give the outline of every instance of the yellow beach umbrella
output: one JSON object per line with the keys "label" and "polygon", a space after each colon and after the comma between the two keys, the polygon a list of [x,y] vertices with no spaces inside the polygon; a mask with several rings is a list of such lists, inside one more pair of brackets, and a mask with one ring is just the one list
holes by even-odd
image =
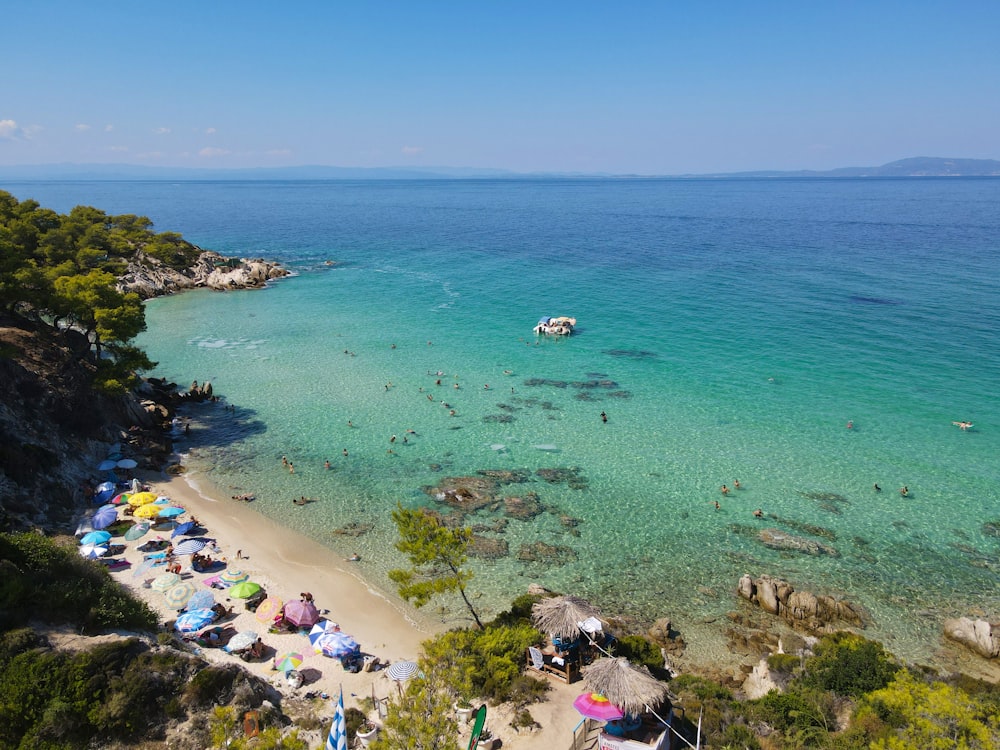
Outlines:
{"label": "yellow beach umbrella", "polygon": [[151,492],[140,492],[131,494],[128,497],[128,504],[134,506],[142,506],[153,502],[157,499],[157,495]]}
{"label": "yellow beach umbrella", "polygon": [[137,508],[133,515],[140,518],[152,518],[157,517],[162,509],[161,506],[150,503]]}

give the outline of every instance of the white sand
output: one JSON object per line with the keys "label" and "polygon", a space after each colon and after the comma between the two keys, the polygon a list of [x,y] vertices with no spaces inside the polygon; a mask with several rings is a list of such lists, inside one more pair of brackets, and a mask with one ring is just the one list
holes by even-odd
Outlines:
{"label": "white sand", "polygon": [[[298,599],[301,592],[312,592],[316,606],[358,641],[363,652],[377,657],[383,662],[418,659],[422,642],[439,631],[412,616],[405,605],[371,588],[362,581],[364,561],[350,563],[335,556],[333,552],[305,536],[277,525],[253,510],[252,504],[205,495],[181,478],[158,476],[144,478],[154,491],[189,511],[184,518],[196,517],[207,530],[206,537],[213,538],[230,566],[241,569],[269,592],[285,601]],[[335,700],[342,686],[346,707],[357,706],[365,696],[384,698],[398,694],[397,685],[381,671],[349,673],[335,660],[314,652],[305,634],[269,634],[253,613],[245,609],[243,600],[227,599],[226,592],[204,587],[214,592],[217,601],[233,608],[234,617],[220,623],[241,630],[255,630],[276,653],[297,652],[305,658],[300,669],[310,680],[296,691],[272,667],[272,661],[246,663],[220,649],[201,648],[202,657],[211,662],[238,662],[248,670],[272,682],[283,694],[325,693]],[[503,707],[491,707],[487,724],[509,749],[546,750],[550,744],[571,745],[573,729],[581,719],[571,704],[574,697],[584,690],[583,682],[568,686],[553,680],[548,701],[529,708],[542,730],[517,734],[508,724],[511,713]],[[176,619],[177,612],[167,607],[160,592],[142,587],[143,582],[164,571],[158,566],[135,578],[132,571],[144,558],[135,548],[148,540],[170,534],[151,531],[138,541],[128,542],[125,556],[133,566],[111,574],[145,600],[166,621]],[[221,571],[185,574],[185,578],[199,583]]]}

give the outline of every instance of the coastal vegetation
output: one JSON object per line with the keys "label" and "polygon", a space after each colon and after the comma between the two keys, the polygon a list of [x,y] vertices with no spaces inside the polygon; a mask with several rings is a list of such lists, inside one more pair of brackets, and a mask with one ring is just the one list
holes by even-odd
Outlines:
{"label": "coastal vegetation", "polygon": [[173,269],[188,267],[201,251],[174,232],[154,233],[149,218],[129,214],[114,216],[92,207],[78,206],[65,215],[43,207],[33,200],[19,201],[7,192],[0,191],[0,307],[8,314],[18,314],[58,329],[82,334],[83,353],[93,353],[93,386],[108,393],[125,393],[137,383],[136,372],[153,366],[144,353],[130,343],[146,327],[144,306],[138,294],[118,291],[117,280],[138,252]]}
{"label": "coastal vegetation", "polygon": [[483,625],[466,592],[466,585],[473,575],[465,566],[473,537],[470,529],[462,527],[452,528],[445,525],[438,516],[426,509],[405,509],[400,504],[391,516],[401,536],[395,546],[409,558],[411,568],[389,570],[389,578],[397,585],[400,596],[420,608],[437,595],[458,592],[476,625],[481,629]]}

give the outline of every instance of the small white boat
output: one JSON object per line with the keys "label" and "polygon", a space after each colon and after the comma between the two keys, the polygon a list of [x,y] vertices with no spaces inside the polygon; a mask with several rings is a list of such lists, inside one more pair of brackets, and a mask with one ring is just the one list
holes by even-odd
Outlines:
{"label": "small white boat", "polygon": [[571,317],[542,317],[536,325],[533,330],[535,334],[560,335],[568,335],[572,334],[577,321]]}

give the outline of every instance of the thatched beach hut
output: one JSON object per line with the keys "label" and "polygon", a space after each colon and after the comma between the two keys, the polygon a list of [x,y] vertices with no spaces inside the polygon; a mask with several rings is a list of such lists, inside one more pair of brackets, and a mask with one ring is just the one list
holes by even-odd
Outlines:
{"label": "thatched beach hut", "polygon": [[655,709],[669,697],[669,690],[667,685],[653,677],[646,668],[633,665],[625,657],[599,658],[583,670],[583,679],[589,689],[604,696],[615,706],[630,715],[640,715],[649,707]]}
{"label": "thatched beach hut", "polygon": [[580,636],[580,623],[592,617],[601,619],[600,614],[596,607],[585,599],[569,595],[562,595],[545,598],[535,603],[532,607],[532,618],[536,627],[543,632],[562,639],[574,639]]}

